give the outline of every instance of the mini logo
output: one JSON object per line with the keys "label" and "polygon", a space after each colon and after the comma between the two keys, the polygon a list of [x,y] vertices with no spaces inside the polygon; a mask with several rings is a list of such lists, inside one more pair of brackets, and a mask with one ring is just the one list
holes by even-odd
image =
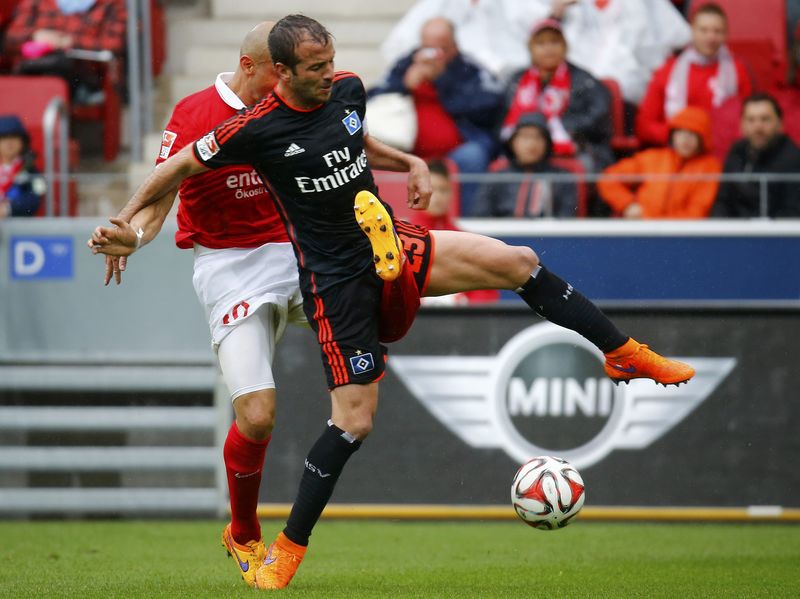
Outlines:
{"label": "mini logo", "polygon": [[261,471],[262,470],[257,470],[257,471],[245,474],[238,473],[238,472],[234,473],[235,478],[242,479],[251,477],[256,475],[260,473]]}
{"label": "mini logo", "polygon": [[207,134],[202,138],[196,142],[197,152],[203,160],[209,160],[219,152],[220,148],[213,132]]}
{"label": "mini logo", "polygon": [[162,137],[162,143],[159,155],[159,158],[163,159],[167,159],[169,157],[171,149],[177,137],[177,134],[168,130],[164,130]]}
{"label": "mini logo", "polygon": [[305,152],[305,149],[299,146],[295,143],[291,143],[287,149],[284,154],[285,157],[289,157]]}
{"label": "mini logo", "polygon": [[276,557],[272,557],[273,547],[274,547],[274,543],[270,545],[268,554],[267,555],[264,560],[263,564],[265,565],[269,565],[275,562],[277,558]]}
{"label": "mini logo", "polygon": [[356,375],[368,372],[374,369],[374,361],[371,353],[361,353],[349,358],[352,371]]}
{"label": "mini logo", "polygon": [[611,364],[611,366],[615,369],[620,371],[623,372],[631,374],[635,372],[636,372],[636,370],[635,366],[623,367],[622,365],[616,364]]}
{"label": "mini logo", "polygon": [[350,135],[353,135],[362,128],[362,123],[356,111],[352,111],[343,118],[342,122]]}
{"label": "mini logo", "polygon": [[590,342],[573,332],[548,323],[542,323],[527,328],[511,339],[496,356],[394,356],[389,363],[410,391],[444,426],[470,446],[478,448],[501,448],[513,459],[521,463],[536,455],[559,455],[578,468],[593,466],[616,449],[643,449],[665,434],[705,401],[736,365],[735,358],[677,358],[692,363],[697,373],[687,386],[662,389],[649,380],[638,379],[616,388],[603,371],[604,357]]}

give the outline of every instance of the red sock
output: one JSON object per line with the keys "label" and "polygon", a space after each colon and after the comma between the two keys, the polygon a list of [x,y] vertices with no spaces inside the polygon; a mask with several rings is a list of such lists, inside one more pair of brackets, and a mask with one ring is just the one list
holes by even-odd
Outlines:
{"label": "red sock", "polygon": [[263,441],[255,441],[245,437],[234,422],[230,428],[224,445],[223,454],[227,475],[232,516],[231,532],[235,541],[242,544],[261,539],[261,530],[256,511],[265,453],[271,437]]}

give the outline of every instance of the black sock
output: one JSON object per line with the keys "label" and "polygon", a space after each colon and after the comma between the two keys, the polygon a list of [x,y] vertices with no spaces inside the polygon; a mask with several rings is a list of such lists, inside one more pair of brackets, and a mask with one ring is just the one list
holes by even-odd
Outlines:
{"label": "black sock", "polygon": [[522,299],[541,316],[553,323],[575,331],[585,337],[605,353],[616,349],[625,343],[628,339],[594,304],[569,284],[540,265],[525,284],[516,290]]}
{"label": "black sock", "polygon": [[297,496],[283,532],[293,542],[303,546],[307,546],[313,528],[332,495],[335,485],[349,458],[361,445],[361,441],[356,440],[350,435],[329,421],[329,424],[311,449],[305,461],[305,468],[301,479]]}

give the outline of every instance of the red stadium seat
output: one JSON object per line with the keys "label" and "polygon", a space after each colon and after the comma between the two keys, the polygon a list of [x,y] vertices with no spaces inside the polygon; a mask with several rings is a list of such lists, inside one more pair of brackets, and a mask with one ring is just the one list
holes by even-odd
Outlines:
{"label": "red stadium seat", "polygon": [[[751,0],[715,0],[727,14],[729,31],[728,42],[734,54],[746,62],[751,69],[758,87],[765,90],[770,90],[777,86],[785,84],[788,59],[788,50],[786,34],[786,11],[785,0],[759,0],[755,3]],[[696,0],[691,7],[695,10],[704,3]]]}
{"label": "red stadium seat", "polygon": [[[53,98],[60,98],[69,106],[69,95],[67,86],[63,79],[56,77],[26,76],[0,76],[0,114],[15,114],[21,119],[31,138],[31,149],[37,154],[37,166],[42,172],[44,168],[44,142],[43,119],[46,108]],[[68,205],[62,208],[58,193],[59,187],[56,185],[55,210],[56,215],[69,215],[73,216],[77,214],[77,195],[75,186],[71,184]],[[41,206],[38,216],[44,214],[44,205]],[[68,154],[73,155],[73,145]],[[58,142],[56,138],[56,151]]]}
{"label": "red stadium seat", "polygon": [[627,134],[625,130],[625,108],[622,93],[619,85],[617,81],[613,79],[603,79],[602,82],[608,90],[611,97],[611,110],[612,132],[611,147],[615,152],[626,153],[630,153],[637,150],[640,146],[639,140],[633,135]]}

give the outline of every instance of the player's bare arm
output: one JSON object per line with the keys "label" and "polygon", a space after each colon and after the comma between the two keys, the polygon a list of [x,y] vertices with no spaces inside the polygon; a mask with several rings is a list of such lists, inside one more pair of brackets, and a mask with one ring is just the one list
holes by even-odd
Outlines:
{"label": "player's bare arm", "polygon": [[364,135],[364,146],[370,167],[375,169],[409,173],[408,182],[408,207],[423,210],[427,208],[432,194],[432,189],[429,170],[426,163],[419,157],[401,151],[391,147],[370,135]]}
{"label": "player's bare arm", "polygon": [[125,271],[127,264],[127,257],[156,237],[160,231],[166,218],[173,206],[177,193],[177,189],[172,189],[155,203],[148,206],[138,212],[130,219],[130,223],[117,216],[109,219],[113,227],[100,226],[96,228],[87,244],[94,254],[105,254],[105,269],[104,284],[108,285],[112,276],[117,284],[121,284],[121,273]]}
{"label": "player's bare arm", "polygon": [[188,144],[153,170],[146,180],[137,190],[119,214],[118,218],[129,222],[134,214],[157,201],[172,190],[178,188],[183,180],[193,175],[208,171],[208,167],[204,166],[195,158],[193,150],[194,144]]}

